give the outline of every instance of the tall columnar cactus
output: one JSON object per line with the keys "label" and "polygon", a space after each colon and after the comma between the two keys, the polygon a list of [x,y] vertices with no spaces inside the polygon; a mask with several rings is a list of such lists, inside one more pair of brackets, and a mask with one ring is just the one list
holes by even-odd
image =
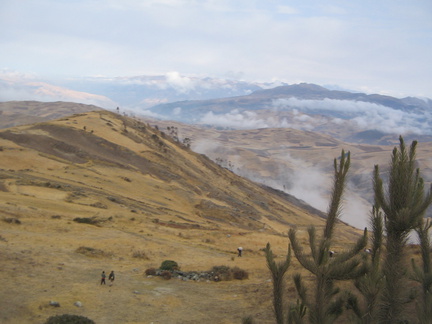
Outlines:
{"label": "tall columnar cactus", "polygon": [[267,265],[272,275],[273,289],[273,307],[276,320],[277,324],[285,324],[285,316],[284,311],[285,307],[284,300],[284,277],[289,267],[291,260],[291,250],[289,246],[288,252],[286,257],[284,261],[278,263],[274,260],[274,256],[269,242],[265,249]]}
{"label": "tall columnar cactus", "polygon": [[313,293],[309,294],[300,274],[294,274],[294,280],[297,291],[303,304],[307,307],[310,323],[319,324],[332,323],[342,312],[345,301],[342,295],[334,284],[334,280],[349,280],[357,278],[367,270],[362,265],[360,253],[366,245],[367,239],[367,231],[365,230],[363,235],[351,249],[335,254],[331,254],[331,245],[335,226],[340,216],[341,202],[345,185],[346,176],[350,166],[350,152],[346,153],[342,150],[339,165],[336,158],[334,161],[334,181],[331,199],[328,210],[326,224],[322,236],[318,237],[314,225],[308,228],[310,255],[305,253],[297,238],[295,229],[290,229],[289,233],[289,237],[293,251],[295,256],[302,266],[314,275],[315,279],[315,289]]}
{"label": "tall columnar cactus", "polygon": [[415,155],[417,142],[413,141],[408,152],[402,137],[400,137],[399,150],[396,146],[393,151],[388,178],[388,187],[385,193],[383,187],[383,180],[381,179],[378,165],[375,166],[374,175],[374,183],[375,203],[383,211],[386,239],[385,243],[386,251],[383,266],[384,284],[380,306],[379,323],[397,323],[404,320],[404,312],[406,304],[412,297],[407,294],[407,270],[405,264],[404,250],[411,231],[421,226],[423,215],[432,201],[431,191],[425,196],[424,187],[424,182],[416,165]]}
{"label": "tall columnar cactus", "polygon": [[413,279],[419,282],[422,288],[421,299],[419,302],[417,310],[418,317],[421,324],[428,324],[432,323],[432,267],[431,254],[432,248],[429,235],[429,230],[432,226],[430,219],[427,220],[423,219],[421,224],[417,227],[416,231],[419,237],[422,260],[422,267],[418,266],[412,258],[412,265],[414,272]]}
{"label": "tall columnar cactus", "polygon": [[382,291],[384,281],[384,277],[382,273],[381,258],[382,253],[383,231],[383,222],[382,213],[374,206],[371,213],[370,222],[372,229],[371,241],[372,245],[370,249],[367,249],[363,255],[364,264],[367,268],[367,272],[354,281],[355,286],[363,298],[359,299],[356,294],[350,292],[348,296],[347,305],[348,308],[353,310],[355,317],[350,321],[354,323],[369,324],[377,323],[377,319],[379,308],[378,302]]}

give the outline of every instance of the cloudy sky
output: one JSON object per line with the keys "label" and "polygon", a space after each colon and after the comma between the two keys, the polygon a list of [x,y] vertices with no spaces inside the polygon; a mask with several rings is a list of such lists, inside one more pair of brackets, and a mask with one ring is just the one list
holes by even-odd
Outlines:
{"label": "cloudy sky", "polygon": [[347,89],[392,95],[398,97],[410,95],[432,97],[432,0],[354,0],[302,1],[264,0],[0,0],[0,70],[33,75],[42,78],[59,78],[89,76],[126,76],[163,74],[174,71],[185,75],[208,76],[266,82],[278,80],[290,83],[307,82],[323,85],[337,85]]}

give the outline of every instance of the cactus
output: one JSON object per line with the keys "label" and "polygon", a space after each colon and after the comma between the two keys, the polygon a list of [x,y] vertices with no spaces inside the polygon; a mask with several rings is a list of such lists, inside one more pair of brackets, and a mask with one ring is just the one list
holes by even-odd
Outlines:
{"label": "cactus", "polygon": [[282,324],[285,322],[284,307],[284,277],[289,267],[291,259],[291,250],[289,246],[288,253],[285,260],[281,262],[277,263],[274,261],[274,257],[273,253],[271,249],[270,243],[267,243],[265,250],[267,265],[272,275],[273,289],[273,307],[276,320],[277,324]]}
{"label": "cactus", "polygon": [[431,189],[426,196],[424,190],[424,183],[416,164],[415,155],[417,142],[413,141],[408,151],[401,136],[399,148],[395,147],[392,154],[388,182],[388,187],[385,195],[378,165],[374,168],[374,183],[375,205],[383,211],[386,239],[385,244],[386,252],[383,264],[384,285],[381,297],[380,311],[378,319],[379,323],[397,323],[405,320],[404,316],[405,306],[413,297],[411,293],[407,288],[407,271],[404,261],[404,252],[410,231],[421,228],[422,220],[426,210],[432,202]]}
{"label": "cactus", "polygon": [[365,229],[363,235],[354,246],[350,249],[334,255],[331,250],[332,239],[336,223],[340,216],[340,211],[346,176],[350,166],[350,152],[346,153],[342,150],[339,164],[334,159],[334,184],[331,199],[328,210],[326,224],[322,236],[318,239],[315,227],[312,226],[308,228],[310,255],[306,255],[296,236],[296,231],[294,228],[289,230],[289,238],[295,256],[302,266],[315,276],[315,289],[313,294],[309,294],[303,282],[300,274],[294,274],[294,281],[303,307],[307,307],[310,323],[317,324],[331,323],[337,319],[342,313],[345,302],[345,298],[334,284],[335,280],[349,280],[357,278],[366,272],[366,268],[362,265],[360,253],[366,245],[367,239],[367,230]]}

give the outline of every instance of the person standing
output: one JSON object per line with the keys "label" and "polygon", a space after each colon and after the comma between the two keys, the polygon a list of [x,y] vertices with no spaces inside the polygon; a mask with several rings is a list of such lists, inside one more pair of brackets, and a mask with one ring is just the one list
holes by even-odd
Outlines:
{"label": "person standing", "polygon": [[238,253],[238,257],[241,257],[242,255],[243,248],[241,247],[240,247],[237,249]]}
{"label": "person standing", "polygon": [[101,284],[100,282],[101,286],[103,283],[105,286],[106,282],[105,283],[106,276],[105,271],[102,271],[101,278]]}
{"label": "person standing", "polygon": [[110,271],[112,272],[110,273],[108,278],[111,282],[111,283],[115,280],[115,276],[114,271]]}

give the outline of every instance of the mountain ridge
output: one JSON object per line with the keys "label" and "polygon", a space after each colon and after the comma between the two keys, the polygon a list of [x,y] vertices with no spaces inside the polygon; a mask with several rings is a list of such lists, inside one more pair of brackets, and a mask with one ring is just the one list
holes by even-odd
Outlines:
{"label": "mountain ridge", "polygon": [[[90,163],[92,165],[103,164],[128,172],[138,172],[144,176],[156,177],[160,181],[180,185],[187,190],[190,201],[194,191],[198,202],[195,207],[199,209],[202,215],[206,215],[202,200],[205,201],[204,194],[208,196],[209,202],[204,202],[229,213],[229,209],[220,206],[234,204],[234,209],[239,210],[240,206],[245,207],[250,222],[254,223],[258,222],[264,212],[257,213],[251,205],[245,205],[238,200],[236,192],[240,189],[227,189],[238,184],[246,185],[245,180],[237,176],[227,169],[219,167],[204,156],[188,151],[188,159],[182,158],[177,152],[184,149],[162,131],[153,131],[143,123],[117,114],[104,111],[77,114],[57,120],[5,129],[0,132],[0,137],[4,143],[12,142],[28,150],[36,150],[41,157],[53,158],[57,161],[64,161],[68,164],[86,165]],[[229,176],[238,180],[231,180],[230,186],[224,185],[224,191],[214,192],[202,178],[203,173],[195,173],[200,169],[187,167],[191,162],[191,154],[196,156],[193,160],[211,170],[218,173],[218,182]],[[111,135],[101,136],[90,127],[96,118],[106,123],[105,128],[114,130],[106,133],[120,134],[126,139],[134,150],[141,146],[139,154],[123,146],[119,146],[119,140]],[[218,207],[218,203],[214,204],[221,197],[232,202],[223,204]],[[261,204],[259,196],[265,195],[252,196],[249,192],[249,198]],[[89,124],[80,129],[75,126],[85,124],[81,119],[87,119]],[[178,174],[182,174],[195,185],[186,183]],[[242,218],[241,215],[230,214],[233,219]],[[9,151],[3,146],[3,155]],[[226,190],[231,193],[225,195]],[[177,154],[175,158],[170,155]],[[144,137],[146,144],[143,146]],[[271,203],[267,201],[264,205]]]}
{"label": "mountain ridge", "polygon": [[237,108],[248,105],[248,107],[253,109],[255,105],[250,105],[249,100],[260,99],[263,101],[259,104],[263,109],[269,101],[281,98],[288,98],[293,97],[301,99],[326,99],[349,100],[361,101],[380,104],[386,106],[396,109],[403,110],[409,109],[423,103],[423,108],[432,109],[432,100],[428,98],[423,100],[415,97],[406,97],[400,99],[386,95],[358,93],[338,90],[330,90],[324,87],[315,84],[303,83],[298,84],[278,86],[274,88],[257,90],[248,95],[204,100],[188,100],[157,105],[150,108],[155,111],[168,107],[186,103],[194,106],[197,105],[212,106],[218,104],[229,102],[235,102],[243,106],[234,106]]}
{"label": "mountain ridge", "polygon": [[295,85],[286,85],[254,92],[249,95],[208,100],[191,100],[157,105],[150,108],[151,112],[166,119],[192,124],[199,124],[228,129],[246,129],[270,127],[279,128],[293,128],[318,132],[327,134],[346,142],[372,144],[389,144],[386,140],[386,136],[397,137],[402,134],[407,140],[432,141],[432,134],[430,130],[432,125],[432,100],[407,97],[402,99],[375,94],[369,95],[337,90],[329,90],[317,85],[304,83]]}

